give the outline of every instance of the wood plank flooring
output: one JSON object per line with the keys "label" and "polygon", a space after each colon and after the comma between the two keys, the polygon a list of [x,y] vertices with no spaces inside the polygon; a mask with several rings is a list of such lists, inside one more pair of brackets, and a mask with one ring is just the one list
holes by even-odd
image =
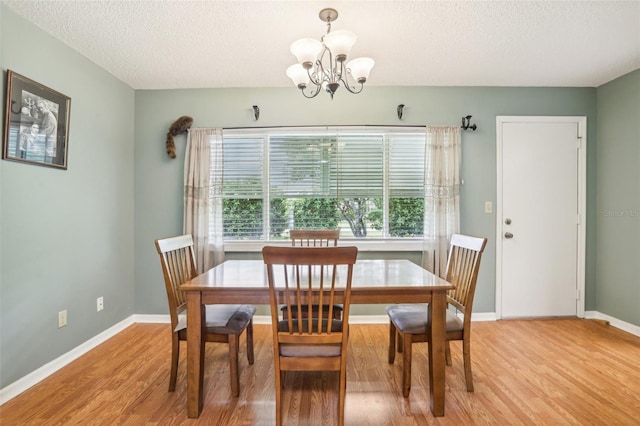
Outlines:
{"label": "wood plank flooring", "polygon": [[[387,325],[352,325],[350,337],[345,422],[349,425],[640,425],[640,338],[594,321],[575,319],[548,320],[519,320],[473,323],[472,358],[475,393],[466,393],[460,344],[452,343],[453,366],[446,368],[446,410],[444,418],[434,418],[429,411],[426,344],[414,345],[414,363],[411,394],[406,400],[401,393],[401,356],[392,366],[387,363]],[[204,409],[199,419],[187,419],[185,363],[181,356],[177,388],[173,394],[168,392],[170,345],[169,326],[165,324],[135,324],[22,394],[0,407],[0,425],[273,425],[275,420],[275,404],[271,326],[255,325],[255,365],[247,365],[244,342],[241,347],[240,372],[240,396],[234,399],[230,393],[226,345],[208,344],[206,348]],[[287,425],[334,425],[337,406],[337,373],[288,373],[283,399],[287,408],[284,418]]]}

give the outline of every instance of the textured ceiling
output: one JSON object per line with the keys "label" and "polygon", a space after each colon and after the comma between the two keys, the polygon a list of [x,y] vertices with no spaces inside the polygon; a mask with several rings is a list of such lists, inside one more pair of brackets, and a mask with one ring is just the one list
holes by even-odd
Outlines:
{"label": "textured ceiling", "polygon": [[322,1],[236,1],[102,0],[96,1],[2,0],[9,8],[60,40],[135,89],[203,88],[218,87],[276,87],[293,86],[285,74],[286,68],[296,60],[289,52],[290,43],[301,37],[321,38],[327,28],[317,15],[322,8],[333,7],[341,14],[331,29],[349,29],[359,36],[351,56],[370,56],[377,61],[367,84],[379,86],[562,86],[595,87],[640,67],[640,1]]}

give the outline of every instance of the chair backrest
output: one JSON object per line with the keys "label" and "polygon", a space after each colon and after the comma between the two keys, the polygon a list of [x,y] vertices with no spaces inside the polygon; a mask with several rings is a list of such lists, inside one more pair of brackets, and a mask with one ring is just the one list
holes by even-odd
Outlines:
{"label": "chair backrest", "polygon": [[308,247],[324,247],[337,246],[340,233],[339,229],[332,230],[328,229],[321,230],[299,229],[290,230],[290,238],[293,246]]}
{"label": "chair backrest", "polygon": [[[265,246],[262,251],[265,264],[267,269],[274,340],[274,345],[286,344],[341,345],[346,349],[348,328],[341,323],[347,324],[350,302],[352,274],[358,251],[357,247],[281,247]],[[343,294],[343,315],[342,320],[333,319],[332,311],[325,319],[321,309],[313,309],[313,305],[328,304],[332,310],[337,294]],[[289,312],[298,312],[297,319],[289,315],[287,320],[279,321],[279,308],[282,304],[286,306]]]}
{"label": "chair backrest", "polygon": [[461,312],[465,314],[465,323],[470,320],[477,278],[482,254],[487,242],[486,238],[473,237],[459,234],[454,234],[451,238],[450,248],[447,266],[446,280],[452,283],[457,287],[449,292],[448,297],[449,304],[453,305]]}
{"label": "chair backrest", "polygon": [[188,234],[169,238],[156,240],[155,243],[161,261],[167,294],[172,325],[174,329],[178,322],[178,315],[186,309],[186,297],[179,287],[184,283],[197,275],[192,236]]}

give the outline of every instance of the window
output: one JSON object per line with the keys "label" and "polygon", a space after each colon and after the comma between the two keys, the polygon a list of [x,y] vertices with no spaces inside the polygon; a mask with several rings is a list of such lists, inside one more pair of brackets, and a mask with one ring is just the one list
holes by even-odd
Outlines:
{"label": "window", "polygon": [[424,132],[420,129],[366,129],[328,129],[318,130],[300,129],[265,131],[225,131],[223,146],[224,163],[223,176],[223,215],[225,240],[288,240],[288,230],[295,228],[325,229],[340,227],[342,237],[378,239],[419,237],[423,236],[424,196]]}

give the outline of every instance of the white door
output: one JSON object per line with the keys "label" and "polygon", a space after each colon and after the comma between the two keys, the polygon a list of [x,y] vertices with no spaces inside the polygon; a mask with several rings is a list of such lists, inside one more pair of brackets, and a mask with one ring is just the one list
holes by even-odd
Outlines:
{"label": "white door", "polygon": [[586,146],[584,139],[586,124],[585,117],[497,117],[497,146],[498,166],[496,303],[498,318],[566,316],[584,316],[584,202]]}

